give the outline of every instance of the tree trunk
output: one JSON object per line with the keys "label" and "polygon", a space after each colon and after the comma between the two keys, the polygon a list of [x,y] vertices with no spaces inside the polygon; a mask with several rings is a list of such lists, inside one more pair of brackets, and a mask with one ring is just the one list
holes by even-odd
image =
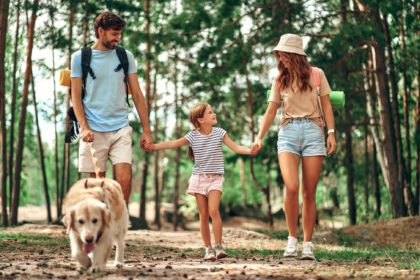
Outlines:
{"label": "tree trunk", "polygon": [[43,184],[45,198],[47,214],[47,220],[49,224],[52,223],[50,201],[48,183],[48,179],[46,175],[46,171],[44,158],[44,154],[41,135],[38,116],[38,113],[36,97],[34,81],[34,78],[32,72],[32,68],[31,70],[31,78],[32,90],[32,94],[34,105],[35,120],[37,132],[37,136],[39,155],[40,158],[41,172]]}
{"label": "tree trunk", "polygon": [[18,0],[16,8],[16,24],[15,35],[14,48],[12,77],[11,104],[11,110],[10,125],[9,130],[10,128],[9,143],[9,159],[8,163],[9,167],[8,169],[9,183],[9,205],[11,205],[12,192],[13,182],[13,174],[14,150],[15,138],[14,134],[15,122],[16,98],[16,76],[17,68],[18,50],[17,50],[19,39],[20,17],[20,0]]}
{"label": "tree trunk", "polygon": [[[347,188],[348,198],[349,216],[350,224],[354,226],[357,222],[357,211],[355,199],[354,186],[354,166],[352,148],[352,137],[351,112],[349,106],[350,106],[347,102],[344,109],[345,117],[347,121],[345,132],[345,162],[347,173]],[[350,93],[348,97],[350,100]]]}
{"label": "tree trunk", "polygon": [[37,16],[37,12],[38,8],[39,0],[34,0],[32,8],[32,13],[28,28],[28,33],[27,37],[28,41],[27,49],[26,68],[24,76],[24,81],[23,92],[20,116],[19,121],[19,127],[16,151],[16,155],[14,171],[13,190],[12,196],[11,215],[11,225],[17,225],[18,219],[19,198],[20,194],[20,188],[21,172],[23,155],[24,141],[24,135],[27,109],[29,88],[30,76],[31,72],[32,56],[32,52],[34,37],[34,29]]}
{"label": "tree trunk", "polygon": [[[406,169],[407,188],[408,190],[407,195],[412,194],[412,177],[411,154],[410,127],[409,116],[410,109],[408,101],[409,99],[409,92],[407,82],[407,71],[405,61],[405,37],[404,18],[402,14],[400,21],[400,46],[401,52],[403,57],[400,62],[401,66],[403,85],[403,93],[404,115],[405,138],[406,144],[406,165],[405,163]],[[415,195],[412,199],[413,206],[412,204],[413,215],[419,215],[419,197]]]}
{"label": "tree trunk", "polygon": [[[395,124],[395,143],[397,155],[397,161],[399,180],[404,189],[404,196],[409,215],[412,216],[414,215],[414,201],[413,194],[411,188],[411,183],[408,179],[406,164],[403,157],[401,132],[398,101],[398,84],[396,75],[395,71],[395,67],[394,58],[390,35],[388,22],[386,13],[382,20],[382,24],[387,48],[389,64],[389,72],[391,84],[392,100],[391,104],[392,106],[392,110],[393,120]],[[406,129],[409,129],[409,123],[406,127]]]}
{"label": "tree trunk", "polygon": [[83,19],[83,44],[85,47],[88,43],[89,31],[89,4],[88,0],[85,0],[84,5],[85,15]]}
{"label": "tree trunk", "polygon": [[[151,62],[150,61],[151,50],[150,27],[150,0],[144,0],[144,9],[146,17],[146,25],[145,29],[146,35],[146,69],[145,73],[146,79],[146,101],[149,109],[148,111],[150,117],[151,99],[151,91],[150,70],[150,66]],[[148,168],[150,157],[146,152],[143,167],[143,172],[142,181],[140,189],[141,189],[140,202],[140,218],[146,225],[146,193],[148,172]]]}
{"label": "tree trunk", "polygon": [[[245,77],[246,81],[247,101],[247,106],[250,119],[250,123],[251,141],[254,142],[255,138],[255,127],[253,107],[252,108],[253,100],[251,86],[251,82],[249,76],[247,68],[248,64],[248,57],[244,55],[242,60],[242,64]],[[253,182],[260,191],[262,191],[268,204],[268,211],[267,216],[269,220],[271,225],[274,223],[273,218],[271,211],[272,207],[271,204],[270,195],[269,184],[265,187],[257,180],[255,175],[253,162],[253,158],[250,158],[250,171]],[[241,37],[241,44],[243,49],[243,41]]]}
{"label": "tree trunk", "polygon": [[139,211],[140,211],[139,215],[140,223],[146,227],[147,227],[146,214],[146,193],[147,179],[149,160],[149,153],[146,153],[143,161],[142,172],[142,177],[140,189],[140,207]]}
{"label": "tree trunk", "polygon": [[389,92],[387,84],[387,80],[385,70],[386,69],[384,48],[374,41],[372,47],[373,64],[375,77],[376,89],[376,94],[378,101],[380,116],[380,122],[382,130],[382,141],[384,144],[384,158],[389,180],[389,189],[391,200],[393,216],[395,218],[406,216],[407,211],[404,199],[403,187],[398,180],[398,166],[391,166],[397,163],[397,153],[395,145],[395,138],[393,122],[390,112],[392,112],[390,103]]}
{"label": "tree trunk", "polygon": [[377,123],[379,122],[377,117],[374,112],[376,111],[377,105],[375,101],[376,85],[374,82],[374,78],[370,70],[373,69],[373,64],[371,54],[369,50],[368,63],[368,69],[366,69],[365,80],[365,89],[367,93],[366,97],[367,103],[367,113],[369,117],[370,126],[371,134],[373,139],[375,150],[377,151],[375,159],[379,161],[384,180],[388,190],[390,185],[388,176],[389,176],[385,162],[384,155],[384,146],[380,139],[378,127]]}
{"label": "tree trunk", "polygon": [[[160,195],[159,172],[160,171],[159,164],[159,151],[156,151],[153,156],[154,156],[154,174],[155,196],[155,221],[154,221],[160,231],[161,228],[160,215]],[[155,55],[155,71],[153,83],[153,104],[154,110],[153,108],[154,114],[154,141],[158,142],[158,135],[159,129],[157,112],[158,114],[157,99],[157,81],[158,65],[157,58]]]}
{"label": "tree trunk", "polygon": [[54,145],[54,188],[58,194],[59,186],[59,178],[60,176],[59,171],[58,148],[58,141],[57,118],[57,93],[56,89],[55,70],[55,55],[54,48],[56,40],[55,31],[55,27],[54,14],[53,5],[52,1],[50,2],[51,8],[50,6],[49,14],[51,22],[50,32],[52,37],[52,45],[51,49],[52,61],[52,71],[51,71],[53,82],[53,109],[54,131],[55,138]]}
{"label": "tree trunk", "polygon": [[[64,163],[62,171],[61,184],[61,189],[56,189],[56,200],[57,216],[57,220],[59,220],[62,214],[62,202],[64,195],[69,189],[70,165],[70,145],[63,140],[63,157]],[[69,70],[71,67],[72,44],[73,40],[73,29],[75,13],[75,1],[71,0],[69,4],[69,22],[68,31],[69,40],[67,48],[67,63]],[[70,88],[69,88],[65,98],[66,113],[65,122],[65,129],[69,125],[70,119],[67,113],[69,109],[70,105]]]}
{"label": "tree trunk", "polygon": [[[367,109],[366,107],[365,113],[366,111],[365,120],[365,179],[364,189],[365,207],[365,223],[369,223],[369,181],[370,183],[369,176],[369,165],[370,167],[369,158],[369,142],[368,122]],[[367,107],[367,103],[365,100],[365,106]]]}
{"label": "tree trunk", "polygon": [[6,132],[5,113],[5,72],[5,61],[6,41],[6,37],[8,25],[9,0],[5,0],[0,3],[0,115],[1,127],[0,132],[1,154],[1,169],[2,167],[1,176],[0,187],[2,199],[2,223],[5,227],[8,225],[7,216],[7,154]]}
{"label": "tree trunk", "polygon": [[247,206],[247,194],[246,190],[245,171],[245,166],[243,158],[239,158],[240,171],[240,175],[242,194],[242,206],[243,210],[245,210]]}
{"label": "tree trunk", "polygon": [[[420,201],[420,115],[420,89],[419,85],[420,81],[420,73],[418,70],[417,75],[417,89],[416,106],[414,119],[415,121],[415,132],[416,154],[416,193],[416,197],[417,201]],[[420,213],[420,203],[416,203],[418,208],[417,212]],[[417,69],[419,69],[420,65],[418,65]]]}
{"label": "tree trunk", "polygon": [[[179,224],[178,218],[179,198],[179,190],[180,172],[181,158],[182,156],[180,147],[176,150],[175,175],[175,180],[173,202],[173,228],[176,232]],[[178,54],[176,50],[174,65],[174,80],[175,102],[176,128],[176,137],[177,139],[181,137],[182,128],[181,113],[181,108],[180,104],[182,100],[178,91]]]}
{"label": "tree trunk", "polygon": [[379,180],[378,168],[377,159],[377,153],[376,146],[373,144],[372,168],[372,180],[375,198],[375,218],[377,219],[380,217],[381,213],[381,190]]}

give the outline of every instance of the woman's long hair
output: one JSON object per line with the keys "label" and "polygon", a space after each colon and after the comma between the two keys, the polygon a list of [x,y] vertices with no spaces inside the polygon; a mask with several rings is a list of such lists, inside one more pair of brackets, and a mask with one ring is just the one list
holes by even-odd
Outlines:
{"label": "woman's long hair", "polygon": [[[300,92],[302,92],[313,89],[310,83],[311,67],[308,61],[306,56],[292,53],[285,52],[275,51],[275,54],[278,60],[278,66],[279,74],[276,79],[276,90],[279,94],[286,89],[293,86],[296,79],[297,83],[296,84]],[[280,59],[280,56],[286,58],[289,62],[288,69]]]}
{"label": "woman's long hair", "polygon": [[[209,104],[205,103],[200,103],[198,104],[192,108],[189,114],[189,119],[195,128],[196,129],[198,129],[200,126],[198,119],[204,117],[204,114]],[[195,159],[194,156],[191,146],[189,146],[189,152],[188,150],[189,158],[193,160]]]}

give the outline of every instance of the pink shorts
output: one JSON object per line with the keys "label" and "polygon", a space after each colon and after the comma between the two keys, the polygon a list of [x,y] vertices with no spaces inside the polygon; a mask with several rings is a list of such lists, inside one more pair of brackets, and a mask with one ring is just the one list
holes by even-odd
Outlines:
{"label": "pink shorts", "polygon": [[189,186],[187,192],[187,193],[191,195],[200,194],[207,196],[208,196],[209,192],[215,190],[222,192],[224,177],[222,174],[193,174],[190,179],[189,182]]}

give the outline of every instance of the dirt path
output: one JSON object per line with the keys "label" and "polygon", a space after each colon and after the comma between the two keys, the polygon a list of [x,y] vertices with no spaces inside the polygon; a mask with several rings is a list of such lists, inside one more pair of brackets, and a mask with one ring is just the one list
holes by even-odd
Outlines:
{"label": "dirt path", "polygon": [[[414,279],[420,279],[420,269],[414,268],[403,269],[393,250],[386,251],[382,254],[360,252],[348,247],[339,246],[329,239],[323,244],[317,244],[320,259],[316,262],[308,261],[285,260],[280,257],[285,244],[284,240],[274,239],[258,232],[235,228],[229,226],[224,229],[224,244],[231,256],[221,261],[203,263],[200,236],[198,231],[192,226],[194,230],[177,232],[165,231],[160,232],[147,230],[129,231],[127,238],[127,248],[124,269],[118,269],[111,267],[113,262],[109,261],[106,271],[92,274],[80,269],[71,258],[67,237],[62,226],[26,224],[22,226],[0,231],[0,279],[163,279],[346,279],[350,278]],[[403,256],[409,258],[420,258],[418,250]]]}

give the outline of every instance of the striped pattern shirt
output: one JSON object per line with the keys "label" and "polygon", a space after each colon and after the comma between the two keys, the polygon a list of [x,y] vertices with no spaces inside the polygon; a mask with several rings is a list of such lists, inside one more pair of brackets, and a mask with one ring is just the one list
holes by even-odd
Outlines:
{"label": "striped pattern shirt", "polygon": [[192,149],[194,154],[195,162],[193,169],[192,174],[202,174],[206,173],[219,174],[224,174],[224,160],[222,150],[222,144],[224,136],[226,132],[223,128],[214,127],[209,135],[203,135],[196,130],[191,131],[184,137],[189,141],[189,145]]}

